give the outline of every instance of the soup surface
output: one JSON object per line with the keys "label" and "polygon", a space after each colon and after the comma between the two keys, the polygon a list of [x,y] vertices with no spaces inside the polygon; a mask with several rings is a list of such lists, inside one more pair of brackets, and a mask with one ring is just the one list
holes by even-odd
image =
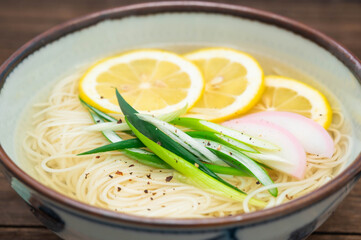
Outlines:
{"label": "soup surface", "polygon": [[[94,124],[87,111],[80,103],[78,86],[79,80],[86,70],[78,71],[71,75],[59,80],[53,85],[46,88],[36,97],[30,107],[24,113],[21,126],[27,127],[19,129],[18,140],[19,154],[23,168],[33,177],[43,184],[71,198],[99,207],[126,213],[152,217],[185,218],[197,218],[225,216],[254,211],[260,209],[249,204],[249,200],[254,197],[267,203],[267,208],[284,203],[308,193],[318,188],[330,180],[339,173],[347,159],[350,142],[347,120],[343,116],[340,104],[326,89],[317,82],[296,69],[272,59],[252,53],[261,66],[266,75],[280,75],[297,79],[308,84],[321,91],[327,98],[330,103],[333,113],[331,126],[327,129],[335,145],[334,155],[330,158],[321,158],[316,155],[307,154],[307,164],[304,178],[300,180],[289,175],[275,170],[266,169],[274,183],[271,187],[278,187],[278,196],[273,198],[267,190],[271,188],[262,186],[258,180],[252,177],[219,175],[225,180],[248,194],[246,200],[242,202],[234,200],[208,192],[183,182],[176,178],[172,169],[160,169],[144,165],[135,160],[129,158],[120,152],[116,151],[83,156],[76,156],[76,154],[105,145],[109,143],[101,132],[89,131],[86,127]],[[165,49],[181,54],[198,48],[198,46],[172,46]],[[121,137],[130,138],[125,133],[119,133]],[[258,103],[254,108],[260,108],[262,103]]]}

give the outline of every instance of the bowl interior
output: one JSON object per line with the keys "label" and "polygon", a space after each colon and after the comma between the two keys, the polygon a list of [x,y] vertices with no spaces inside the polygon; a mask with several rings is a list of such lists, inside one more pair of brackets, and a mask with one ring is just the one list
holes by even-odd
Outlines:
{"label": "bowl interior", "polygon": [[361,107],[360,103],[361,89],[360,84],[348,68],[335,57],[323,48],[299,35],[275,26],[247,19],[219,14],[205,13],[163,13],[140,16],[134,16],[110,20],[105,20],[86,28],[68,34],[32,53],[17,66],[8,77],[0,93],[0,143],[10,157],[18,164],[19,160],[16,149],[16,135],[20,116],[37,94],[41,92],[45,95],[44,87],[64,77],[84,69],[99,59],[116,54],[129,49],[153,47],[158,48],[178,48],[184,51],[199,46],[226,46],[239,49],[253,54],[260,55],[274,59],[292,68],[297,70],[309,79],[318,81],[309,83],[320,89],[332,100],[335,96],[339,103],[332,102],[338,108],[342,108],[349,123],[349,131],[356,144],[353,144],[348,164],[352,162],[360,152],[361,127]]}

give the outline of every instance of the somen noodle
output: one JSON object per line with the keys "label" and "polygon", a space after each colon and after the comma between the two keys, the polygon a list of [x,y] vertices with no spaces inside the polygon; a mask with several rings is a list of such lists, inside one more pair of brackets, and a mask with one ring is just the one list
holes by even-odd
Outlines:
{"label": "somen noodle", "polygon": [[[92,205],[120,212],[153,217],[184,218],[197,218],[227,216],[257,210],[255,207],[248,205],[248,201],[252,196],[267,202],[267,207],[275,206],[311,192],[332,179],[340,170],[347,159],[350,139],[344,130],[345,121],[343,115],[339,109],[333,109],[333,121],[328,130],[335,143],[335,151],[331,159],[321,159],[311,155],[307,155],[307,171],[303,180],[297,180],[283,173],[269,170],[269,174],[274,181],[274,186],[263,187],[255,178],[230,176],[222,175],[223,178],[249,194],[247,198],[243,203],[209,193],[190,185],[179,182],[173,175],[174,170],[166,169],[156,169],[139,163],[116,151],[79,157],[75,154],[104,145],[108,143],[100,132],[88,131],[84,127],[93,124],[88,113],[79,102],[77,84],[78,74],[64,79],[57,83],[46,100],[34,105],[35,113],[31,118],[26,118],[32,125],[25,131],[25,136],[21,143],[26,168],[35,170],[29,172],[32,176],[45,185],[67,196]],[[279,189],[279,197],[272,197],[267,190],[275,186]]]}

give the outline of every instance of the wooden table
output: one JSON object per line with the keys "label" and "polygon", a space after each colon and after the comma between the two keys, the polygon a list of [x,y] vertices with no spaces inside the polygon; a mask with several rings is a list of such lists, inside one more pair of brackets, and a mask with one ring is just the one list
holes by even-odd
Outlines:
{"label": "wooden table", "polygon": [[[102,1],[92,0],[4,0],[0,0],[0,63],[4,62],[14,51],[31,38],[55,25],[70,19],[103,9],[141,1],[132,1],[106,0]],[[235,1],[229,0],[221,2],[240,3],[246,6],[262,9],[295,19],[323,32],[350,49],[356,56],[361,57],[361,1],[319,0],[314,1],[308,0],[299,1],[283,0],[270,1],[266,0],[253,0]],[[0,172],[0,239],[49,239],[60,239],[40,224],[36,218],[32,216],[28,208],[9,186]],[[361,240],[361,182],[359,182],[347,198],[325,224],[316,231],[309,239],[314,240]]]}

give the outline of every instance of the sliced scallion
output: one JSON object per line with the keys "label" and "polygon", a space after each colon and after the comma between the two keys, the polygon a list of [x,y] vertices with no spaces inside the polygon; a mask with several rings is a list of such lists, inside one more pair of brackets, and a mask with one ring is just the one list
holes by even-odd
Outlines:
{"label": "sliced scallion", "polygon": [[181,118],[183,117],[174,119],[171,123],[181,126],[187,127],[194,130],[214,132],[228,136],[256,148],[271,150],[275,151],[280,149],[279,147],[269,142],[259,139],[229,128],[223,126],[215,123],[200,119],[192,118]]}
{"label": "sliced scallion", "polygon": [[[203,139],[196,139],[201,143],[208,148],[213,150],[213,152],[219,156],[224,161],[229,165],[233,167],[247,172],[255,177],[265,186],[274,184],[272,180],[269,176],[267,172],[253,160],[243,153],[235,150],[229,147],[210,140],[206,141]],[[277,197],[278,192],[277,188],[269,189],[270,194]]]}
{"label": "sliced scallion", "polygon": [[223,161],[201,144],[200,144],[190,136],[185,133],[179,129],[172,125],[156,118],[146,115],[142,114],[138,114],[138,117],[143,120],[152,124],[160,130],[162,131],[175,141],[199,158],[203,161],[213,163],[219,165],[223,164]]}
{"label": "sliced scallion", "polygon": [[259,153],[257,150],[244,143],[233,138],[228,137],[224,135],[213,132],[203,131],[190,131],[185,133],[194,138],[211,140],[222,144],[240,151],[249,152],[257,154]]}
{"label": "sliced scallion", "polygon": [[[129,148],[127,149],[123,149],[122,151],[125,155],[138,161],[143,164],[153,167],[158,168],[170,168],[170,166],[151,152],[141,149],[133,148]],[[102,131],[102,133],[106,139],[112,143],[123,142],[127,141],[128,140],[123,140],[120,136],[115,133],[114,131],[106,130],[107,131]],[[89,104],[83,104],[86,108],[90,114],[93,120],[96,124],[104,122],[104,120],[101,116],[103,116],[103,114],[100,116],[95,112],[89,108]]]}
{"label": "sliced scallion", "polygon": [[[125,123],[120,123],[112,121],[111,122],[103,123],[98,124],[86,127],[86,130],[93,131],[103,131],[107,130],[118,131],[123,131],[130,130],[129,126]],[[157,116],[157,119],[159,119],[166,122],[169,122],[175,119],[184,114],[187,110],[187,105],[185,105],[185,106],[172,112],[167,113]]]}
{"label": "sliced scallion", "polygon": [[109,122],[117,122],[117,119],[114,118],[107,114],[92,106],[87,103],[80,98],[79,97],[80,102],[99,116],[105,120]]}
{"label": "sliced scallion", "polygon": [[147,122],[142,120],[137,116],[138,112],[127,103],[116,89],[116,94],[118,102],[122,112],[129,122],[132,125],[141,133],[145,136],[163,147],[176,155],[177,155],[194,165],[196,164],[199,168],[202,171],[217,180],[221,183],[240,192],[242,192],[241,190],[219,177],[219,176],[205,166],[198,158],[172,139],[157,128],[151,124]]}
{"label": "sliced scallion", "polygon": [[[142,149],[134,148],[134,146],[129,149],[122,148],[118,146],[120,148],[116,149],[123,152],[129,157],[145,165],[161,169],[170,169],[171,167],[164,161],[154,154],[146,150]],[[215,165],[205,163],[205,166],[212,171],[216,173],[229,175],[240,176],[251,176],[244,171],[234,168]],[[118,135],[113,131],[107,130],[102,132],[106,139],[112,143],[120,144],[126,147],[126,144],[122,143],[129,140],[124,140]],[[84,105],[90,114],[95,124],[99,124],[105,121],[100,117],[100,116],[88,108],[87,104]],[[137,140],[144,146],[138,138]],[[100,153],[95,151],[92,153]],[[86,153],[81,153],[84,155]]]}
{"label": "sliced scallion", "polygon": [[[222,196],[235,200],[242,201],[246,198],[246,194],[224,184],[215,179],[199,169],[198,167],[170,151],[148,138],[139,131],[131,123],[126,116],[126,120],[131,129],[140,140],[152,151],[163,160],[171,166],[177,171],[187,177],[188,181],[192,182],[196,186],[206,191]],[[252,198],[249,202],[251,204],[258,207],[265,207],[266,203],[260,200]]]}

